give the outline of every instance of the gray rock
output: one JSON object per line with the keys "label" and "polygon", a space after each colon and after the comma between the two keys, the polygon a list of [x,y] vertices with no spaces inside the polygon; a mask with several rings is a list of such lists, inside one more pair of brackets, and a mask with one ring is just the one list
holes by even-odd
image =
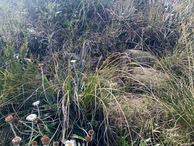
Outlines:
{"label": "gray rock", "polygon": [[138,63],[143,64],[145,63],[146,65],[146,63],[150,65],[154,64],[155,60],[156,62],[156,57],[149,52],[145,51],[130,49],[132,50],[128,50],[124,52],[131,58]]}
{"label": "gray rock", "polygon": [[165,73],[159,71],[154,69],[155,68],[139,67],[135,67],[130,70],[131,76],[134,80],[141,82],[145,84],[154,85],[158,85],[162,84],[162,83],[167,76]]}

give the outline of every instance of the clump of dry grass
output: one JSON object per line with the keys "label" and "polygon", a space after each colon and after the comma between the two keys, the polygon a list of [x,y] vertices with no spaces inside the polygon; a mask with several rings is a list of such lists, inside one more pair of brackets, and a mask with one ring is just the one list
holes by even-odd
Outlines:
{"label": "clump of dry grass", "polygon": [[[83,140],[86,145],[112,145],[116,143],[120,145],[172,144],[185,143],[192,140],[193,106],[193,44],[193,17],[192,13],[193,5],[192,0],[182,1],[150,1],[146,2],[142,0],[136,1],[126,1],[122,0],[110,1],[81,0],[65,1],[28,1],[24,0],[15,2],[2,1],[0,5],[2,15],[0,31],[0,64],[1,114],[5,116],[11,113],[21,120],[15,125],[16,131],[14,136],[25,134],[22,138],[30,141],[36,139],[40,141],[41,137],[46,134],[53,141],[60,140],[63,144],[67,140],[73,138],[80,144]],[[125,49],[133,49],[138,50],[149,51],[156,55],[164,58],[154,59],[154,64],[147,64],[126,54]],[[39,117],[34,130],[26,122],[22,122],[25,116],[33,111],[37,113]],[[42,104],[39,109],[32,107],[31,103],[38,99]],[[94,130],[94,135],[88,135],[88,129]],[[190,138],[182,137],[186,133]],[[6,124],[1,119],[1,125]],[[23,133],[21,129],[28,130]]]}

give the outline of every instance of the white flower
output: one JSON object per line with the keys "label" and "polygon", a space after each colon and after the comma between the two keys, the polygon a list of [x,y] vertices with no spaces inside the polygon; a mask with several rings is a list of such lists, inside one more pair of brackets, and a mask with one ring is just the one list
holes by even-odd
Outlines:
{"label": "white flower", "polygon": [[72,60],[69,62],[74,63],[76,62],[76,60]]}
{"label": "white flower", "polygon": [[34,101],[32,105],[34,106],[38,106],[40,103],[39,99],[38,101],[35,102]]}
{"label": "white flower", "polygon": [[76,141],[72,139],[71,140],[67,140],[65,143],[65,146],[76,146]]}
{"label": "white flower", "polygon": [[26,119],[26,120],[31,121],[33,121],[37,119],[37,115],[35,114],[31,114],[27,116]]}

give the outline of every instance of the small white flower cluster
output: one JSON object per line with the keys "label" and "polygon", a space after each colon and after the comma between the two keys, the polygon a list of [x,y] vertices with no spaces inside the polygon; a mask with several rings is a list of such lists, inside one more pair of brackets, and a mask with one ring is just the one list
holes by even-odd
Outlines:
{"label": "small white flower cluster", "polygon": [[[38,116],[35,114],[31,114],[27,116],[26,119],[26,120],[31,121],[35,121],[36,120]],[[33,106],[38,106],[40,103],[39,99],[38,101],[32,103]]]}
{"label": "small white flower cluster", "polygon": [[[29,115],[26,118],[26,120],[31,122],[32,123],[32,127],[31,127],[32,129],[29,142],[28,144],[29,146],[32,141],[34,128],[33,125],[35,124],[33,124],[35,120],[37,120],[38,117],[37,114],[33,114],[33,113]],[[12,139],[12,142],[14,146],[19,146],[19,144],[22,140],[22,138],[18,137],[13,129],[15,137],[16,138]],[[66,146],[77,146],[76,141],[75,139],[69,139],[71,140],[66,140],[63,144]],[[46,135],[44,135],[41,139],[42,144],[44,145],[48,145],[50,142],[50,138]],[[9,116],[5,118],[5,121],[11,124],[12,124],[11,122],[13,121],[13,117],[14,116],[10,115]],[[39,99],[38,101],[32,103],[33,106],[37,106],[38,109],[38,106],[40,103]],[[53,145],[56,144],[58,145],[58,142],[53,142]],[[12,125],[11,127],[13,127]],[[34,142],[36,142],[35,140]]]}

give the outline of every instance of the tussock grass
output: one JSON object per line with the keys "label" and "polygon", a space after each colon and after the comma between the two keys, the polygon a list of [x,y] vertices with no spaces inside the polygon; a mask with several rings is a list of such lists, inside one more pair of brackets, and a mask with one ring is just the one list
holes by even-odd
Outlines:
{"label": "tussock grass", "polygon": [[[61,144],[75,141],[67,141],[73,139],[81,145],[102,145],[112,146],[120,145],[124,146],[133,145],[177,145],[181,144],[188,145],[193,142],[193,125],[194,121],[193,104],[193,67],[194,63],[193,56],[193,0],[186,0],[142,1],[144,0],[132,1],[118,0],[114,1],[94,0],[43,0],[31,1],[27,0],[15,1],[1,1],[0,8],[0,114],[1,138],[1,145],[11,145],[11,139],[19,135],[22,139],[21,145],[30,144],[35,140],[40,146],[43,139],[49,140],[49,146],[57,141]],[[152,64],[140,61],[127,54],[127,49],[133,49],[150,52],[155,55]],[[30,121],[26,120],[27,115],[32,113],[37,114],[37,119]],[[5,132],[10,124],[13,133]],[[36,100],[40,101],[39,105],[32,105]],[[13,118],[10,122],[7,118],[11,114]]]}

